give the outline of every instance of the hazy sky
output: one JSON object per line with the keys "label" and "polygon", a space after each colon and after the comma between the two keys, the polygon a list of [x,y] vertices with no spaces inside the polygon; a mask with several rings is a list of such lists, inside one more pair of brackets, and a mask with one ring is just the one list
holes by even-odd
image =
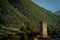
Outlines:
{"label": "hazy sky", "polygon": [[32,0],[32,1],[41,6],[45,8],[46,9],[50,10],[50,11],[54,12],[58,10],[60,10],[60,0]]}

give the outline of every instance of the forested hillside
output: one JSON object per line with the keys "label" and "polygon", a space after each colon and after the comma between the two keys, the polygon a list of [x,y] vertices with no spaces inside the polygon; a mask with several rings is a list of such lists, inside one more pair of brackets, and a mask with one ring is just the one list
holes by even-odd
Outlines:
{"label": "forested hillside", "polygon": [[[48,26],[49,34],[53,34],[54,31],[60,35],[60,17],[45,9],[37,5],[33,2],[30,0],[0,0],[0,35],[3,35],[9,33],[14,33],[12,32],[18,33],[25,34],[24,36],[26,36],[26,34],[27,34],[36,33],[36,34],[40,32],[40,28],[39,27],[40,23],[42,20],[46,20],[48,24]],[[26,39],[27,39],[27,38],[26,37]]]}

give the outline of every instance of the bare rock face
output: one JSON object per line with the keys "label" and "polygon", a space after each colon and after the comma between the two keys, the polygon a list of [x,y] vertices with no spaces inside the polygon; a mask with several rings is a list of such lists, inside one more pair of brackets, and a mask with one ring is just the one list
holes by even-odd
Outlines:
{"label": "bare rock face", "polygon": [[60,16],[60,10],[59,10],[54,13],[59,16]]}

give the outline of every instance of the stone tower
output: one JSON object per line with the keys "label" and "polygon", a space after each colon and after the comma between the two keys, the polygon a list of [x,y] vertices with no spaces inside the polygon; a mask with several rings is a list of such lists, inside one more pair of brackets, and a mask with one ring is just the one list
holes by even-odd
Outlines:
{"label": "stone tower", "polygon": [[42,36],[43,38],[47,38],[48,35],[47,30],[47,23],[44,19],[42,22]]}

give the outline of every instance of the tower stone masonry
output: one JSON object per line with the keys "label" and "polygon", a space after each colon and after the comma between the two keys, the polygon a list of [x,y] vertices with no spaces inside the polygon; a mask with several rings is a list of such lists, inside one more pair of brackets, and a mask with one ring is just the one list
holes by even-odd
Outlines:
{"label": "tower stone masonry", "polygon": [[43,38],[47,38],[48,35],[47,30],[47,23],[44,19],[42,22],[42,36]]}

